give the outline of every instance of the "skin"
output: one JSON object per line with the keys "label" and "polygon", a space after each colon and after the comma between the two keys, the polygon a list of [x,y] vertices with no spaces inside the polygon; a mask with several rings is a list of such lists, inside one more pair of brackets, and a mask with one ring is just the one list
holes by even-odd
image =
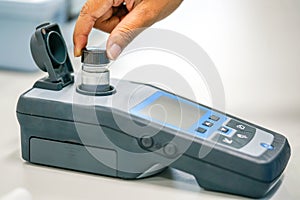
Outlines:
{"label": "skin", "polygon": [[111,33],[106,44],[107,54],[109,58],[113,60],[117,58],[121,52],[134,38],[142,30],[158,21],[163,19],[172,13],[181,4],[182,0],[88,0],[83,7],[77,20],[73,36],[74,48],[74,55],[77,57],[81,55],[82,49],[86,47],[89,35],[92,29],[95,28],[108,33]]}

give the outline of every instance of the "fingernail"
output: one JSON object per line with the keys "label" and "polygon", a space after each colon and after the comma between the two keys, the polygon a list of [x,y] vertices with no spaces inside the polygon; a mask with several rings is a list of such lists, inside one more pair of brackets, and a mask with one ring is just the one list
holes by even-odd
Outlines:
{"label": "fingernail", "polygon": [[113,60],[114,60],[121,54],[122,50],[122,49],[119,45],[115,44],[114,44],[108,49],[107,53],[109,58]]}
{"label": "fingernail", "polygon": [[75,47],[74,52],[74,56],[77,57],[81,56],[81,49]]}

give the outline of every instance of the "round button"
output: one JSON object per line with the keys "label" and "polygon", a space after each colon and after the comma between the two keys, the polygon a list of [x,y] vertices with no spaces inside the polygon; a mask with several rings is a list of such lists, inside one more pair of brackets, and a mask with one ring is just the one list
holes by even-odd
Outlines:
{"label": "round button", "polygon": [[166,155],[169,156],[174,156],[176,154],[177,150],[176,146],[174,144],[170,143],[168,143],[168,144],[164,146],[163,150]]}
{"label": "round button", "polygon": [[144,137],[143,136],[140,140],[142,147],[147,148],[151,148],[153,145],[153,139],[151,137],[147,136]]}
{"label": "round button", "polygon": [[273,150],[274,148],[272,145],[264,143],[261,143],[261,146],[269,150]]}

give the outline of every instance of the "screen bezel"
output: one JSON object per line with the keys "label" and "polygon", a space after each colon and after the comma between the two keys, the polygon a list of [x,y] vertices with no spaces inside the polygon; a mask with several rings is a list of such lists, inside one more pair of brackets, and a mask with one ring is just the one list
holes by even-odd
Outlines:
{"label": "screen bezel", "polygon": [[[204,121],[208,120],[208,118],[212,115],[217,113],[211,110],[194,102],[193,102],[186,99],[164,91],[158,91],[153,94],[138,104],[129,111],[131,115],[132,114],[139,117],[159,124],[162,125],[161,121],[155,119],[141,113],[140,111],[151,104],[159,98],[163,96],[173,99],[182,103],[188,104],[194,106],[196,110],[197,109],[201,109],[201,110],[205,111],[205,114],[187,129],[183,129],[174,125],[166,123],[163,124],[165,126],[172,129],[194,135],[203,138],[208,138],[213,132],[217,131],[215,128],[220,126],[226,119],[225,115],[220,115],[220,113],[216,114],[220,117],[219,121],[215,123],[216,126],[209,128],[202,125]],[[204,133],[200,133],[195,130],[199,127],[201,127],[209,130]]]}

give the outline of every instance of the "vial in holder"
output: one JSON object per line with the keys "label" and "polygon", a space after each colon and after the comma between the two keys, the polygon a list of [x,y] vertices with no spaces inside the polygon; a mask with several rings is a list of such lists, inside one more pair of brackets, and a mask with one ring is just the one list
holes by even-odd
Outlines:
{"label": "vial in holder", "polygon": [[108,68],[110,61],[107,57],[106,52],[106,50],[97,48],[89,48],[83,50],[81,59],[82,65],[81,80],[81,84],[77,87],[77,91],[84,94],[91,95],[105,95],[112,94],[114,90],[114,89],[110,84],[110,74]]}

